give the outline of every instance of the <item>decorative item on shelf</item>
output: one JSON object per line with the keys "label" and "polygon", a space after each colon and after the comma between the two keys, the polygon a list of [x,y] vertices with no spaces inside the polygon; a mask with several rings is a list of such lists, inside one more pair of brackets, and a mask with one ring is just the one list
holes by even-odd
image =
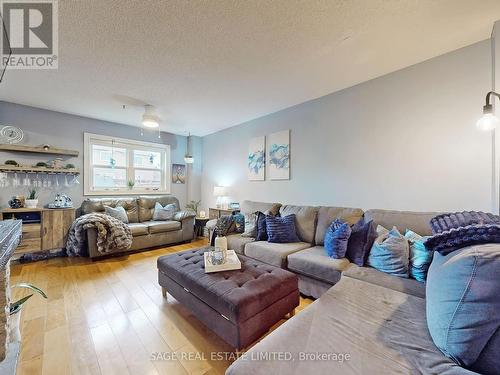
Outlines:
{"label": "decorative item on shelf", "polygon": [[48,204],[48,206],[47,207],[52,209],[59,208],[71,208],[73,207],[73,203],[70,197],[67,195],[63,193],[56,193],[55,199],[54,199],[52,203]]}
{"label": "decorative item on shelf", "polygon": [[3,126],[0,130],[0,143],[16,144],[21,142],[23,139],[24,135],[23,131],[19,128],[12,126]]}
{"label": "decorative item on shelf", "polygon": [[186,165],[182,164],[172,164],[172,183],[179,184],[185,184],[186,180]]}
{"label": "decorative item on shelf", "polygon": [[36,167],[43,167],[47,168],[48,166],[49,165],[45,162],[37,162],[35,166]]}
{"label": "decorative item on shelf", "polygon": [[56,158],[50,162],[50,167],[56,169],[60,169],[64,168],[63,158]]}
{"label": "decorative item on shelf", "polygon": [[28,194],[25,201],[25,206],[28,208],[36,208],[38,204],[38,198],[37,200],[38,195],[37,190],[33,188],[32,188],[28,190]]}
{"label": "decorative item on shelf", "polygon": [[223,208],[224,204],[224,200],[226,195],[227,195],[227,188],[222,186],[214,186],[213,196],[217,197],[216,206],[218,208]]}
{"label": "decorative item on shelf", "polygon": [[185,208],[187,209],[185,210],[190,210],[196,212],[194,213],[198,213],[198,208],[201,202],[201,200],[196,201],[192,200],[190,202],[186,204]]}
{"label": "decorative item on shelf", "polygon": [[240,210],[240,204],[237,202],[232,202],[229,204],[229,208],[235,210]]}
{"label": "decorative item on shelf", "polygon": [[70,163],[66,164],[64,168],[67,169],[74,169],[75,167],[75,165],[73,164]]}
{"label": "decorative item on shelf", "polygon": [[133,189],[135,185],[135,181],[133,180],[128,180],[127,182],[127,186],[129,190],[133,190]]}
{"label": "decorative item on shelf", "polygon": [[17,197],[13,197],[8,203],[10,208],[15,209],[22,208],[23,206],[23,202]]}
{"label": "decorative item on shelf", "polygon": [[14,160],[8,160],[3,163],[6,165],[19,166],[21,165]]}

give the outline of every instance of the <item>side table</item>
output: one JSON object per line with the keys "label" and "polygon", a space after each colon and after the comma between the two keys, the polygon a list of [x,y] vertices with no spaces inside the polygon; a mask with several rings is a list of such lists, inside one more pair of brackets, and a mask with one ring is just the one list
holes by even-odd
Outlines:
{"label": "side table", "polygon": [[196,217],[195,220],[195,227],[194,229],[195,237],[204,237],[204,229],[207,223],[210,219],[211,218],[206,217],[202,218],[200,217]]}

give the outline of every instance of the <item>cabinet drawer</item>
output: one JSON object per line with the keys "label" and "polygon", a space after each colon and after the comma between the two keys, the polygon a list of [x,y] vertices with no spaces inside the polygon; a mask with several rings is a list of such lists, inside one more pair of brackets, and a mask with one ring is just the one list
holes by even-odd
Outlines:
{"label": "cabinet drawer", "polygon": [[23,224],[22,228],[23,238],[26,239],[34,239],[36,238],[40,239],[41,237],[41,225],[39,224]]}
{"label": "cabinet drawer", "polygon": [[31,239],[23,238],[22,242],[20,243],[15,252],[16,253],[20,253],[31,252],[40,251],[41,249],[41,239],[39,238],[35,239]]}

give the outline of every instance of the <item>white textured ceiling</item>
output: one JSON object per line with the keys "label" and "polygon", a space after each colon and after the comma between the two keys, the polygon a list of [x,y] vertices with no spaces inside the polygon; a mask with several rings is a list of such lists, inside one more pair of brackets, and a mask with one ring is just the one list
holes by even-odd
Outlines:
{"label": "white textured ceiling", "polygon": [[161,130],[182,134],[188,131],[201,136],[353,85],[488,38],[494,21],[500,18],[500,0],[285,0],[168,0],[59,0],[59,69],[54,71],[7,71],[0,89],[0,99],[33,106],[131,125],[139,125],[142,109],[129,106],[124,110],[119,102],[133,102],[132,98],[155,105],[161,117]]}

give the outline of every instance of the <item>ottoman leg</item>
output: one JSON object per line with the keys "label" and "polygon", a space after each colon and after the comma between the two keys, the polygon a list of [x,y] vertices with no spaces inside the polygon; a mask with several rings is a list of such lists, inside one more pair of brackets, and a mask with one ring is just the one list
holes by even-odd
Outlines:
{"label": "ottoman leg", "polygon": [[164,298],[167,298],[167,289],[164,287],[162,287],[162,294]]}
{"label": "ottoman leg", "polygon": [[288,319],[293,317],[295,314],[295,309],[292,310],[292,311],[288,313],[285,317]]}

